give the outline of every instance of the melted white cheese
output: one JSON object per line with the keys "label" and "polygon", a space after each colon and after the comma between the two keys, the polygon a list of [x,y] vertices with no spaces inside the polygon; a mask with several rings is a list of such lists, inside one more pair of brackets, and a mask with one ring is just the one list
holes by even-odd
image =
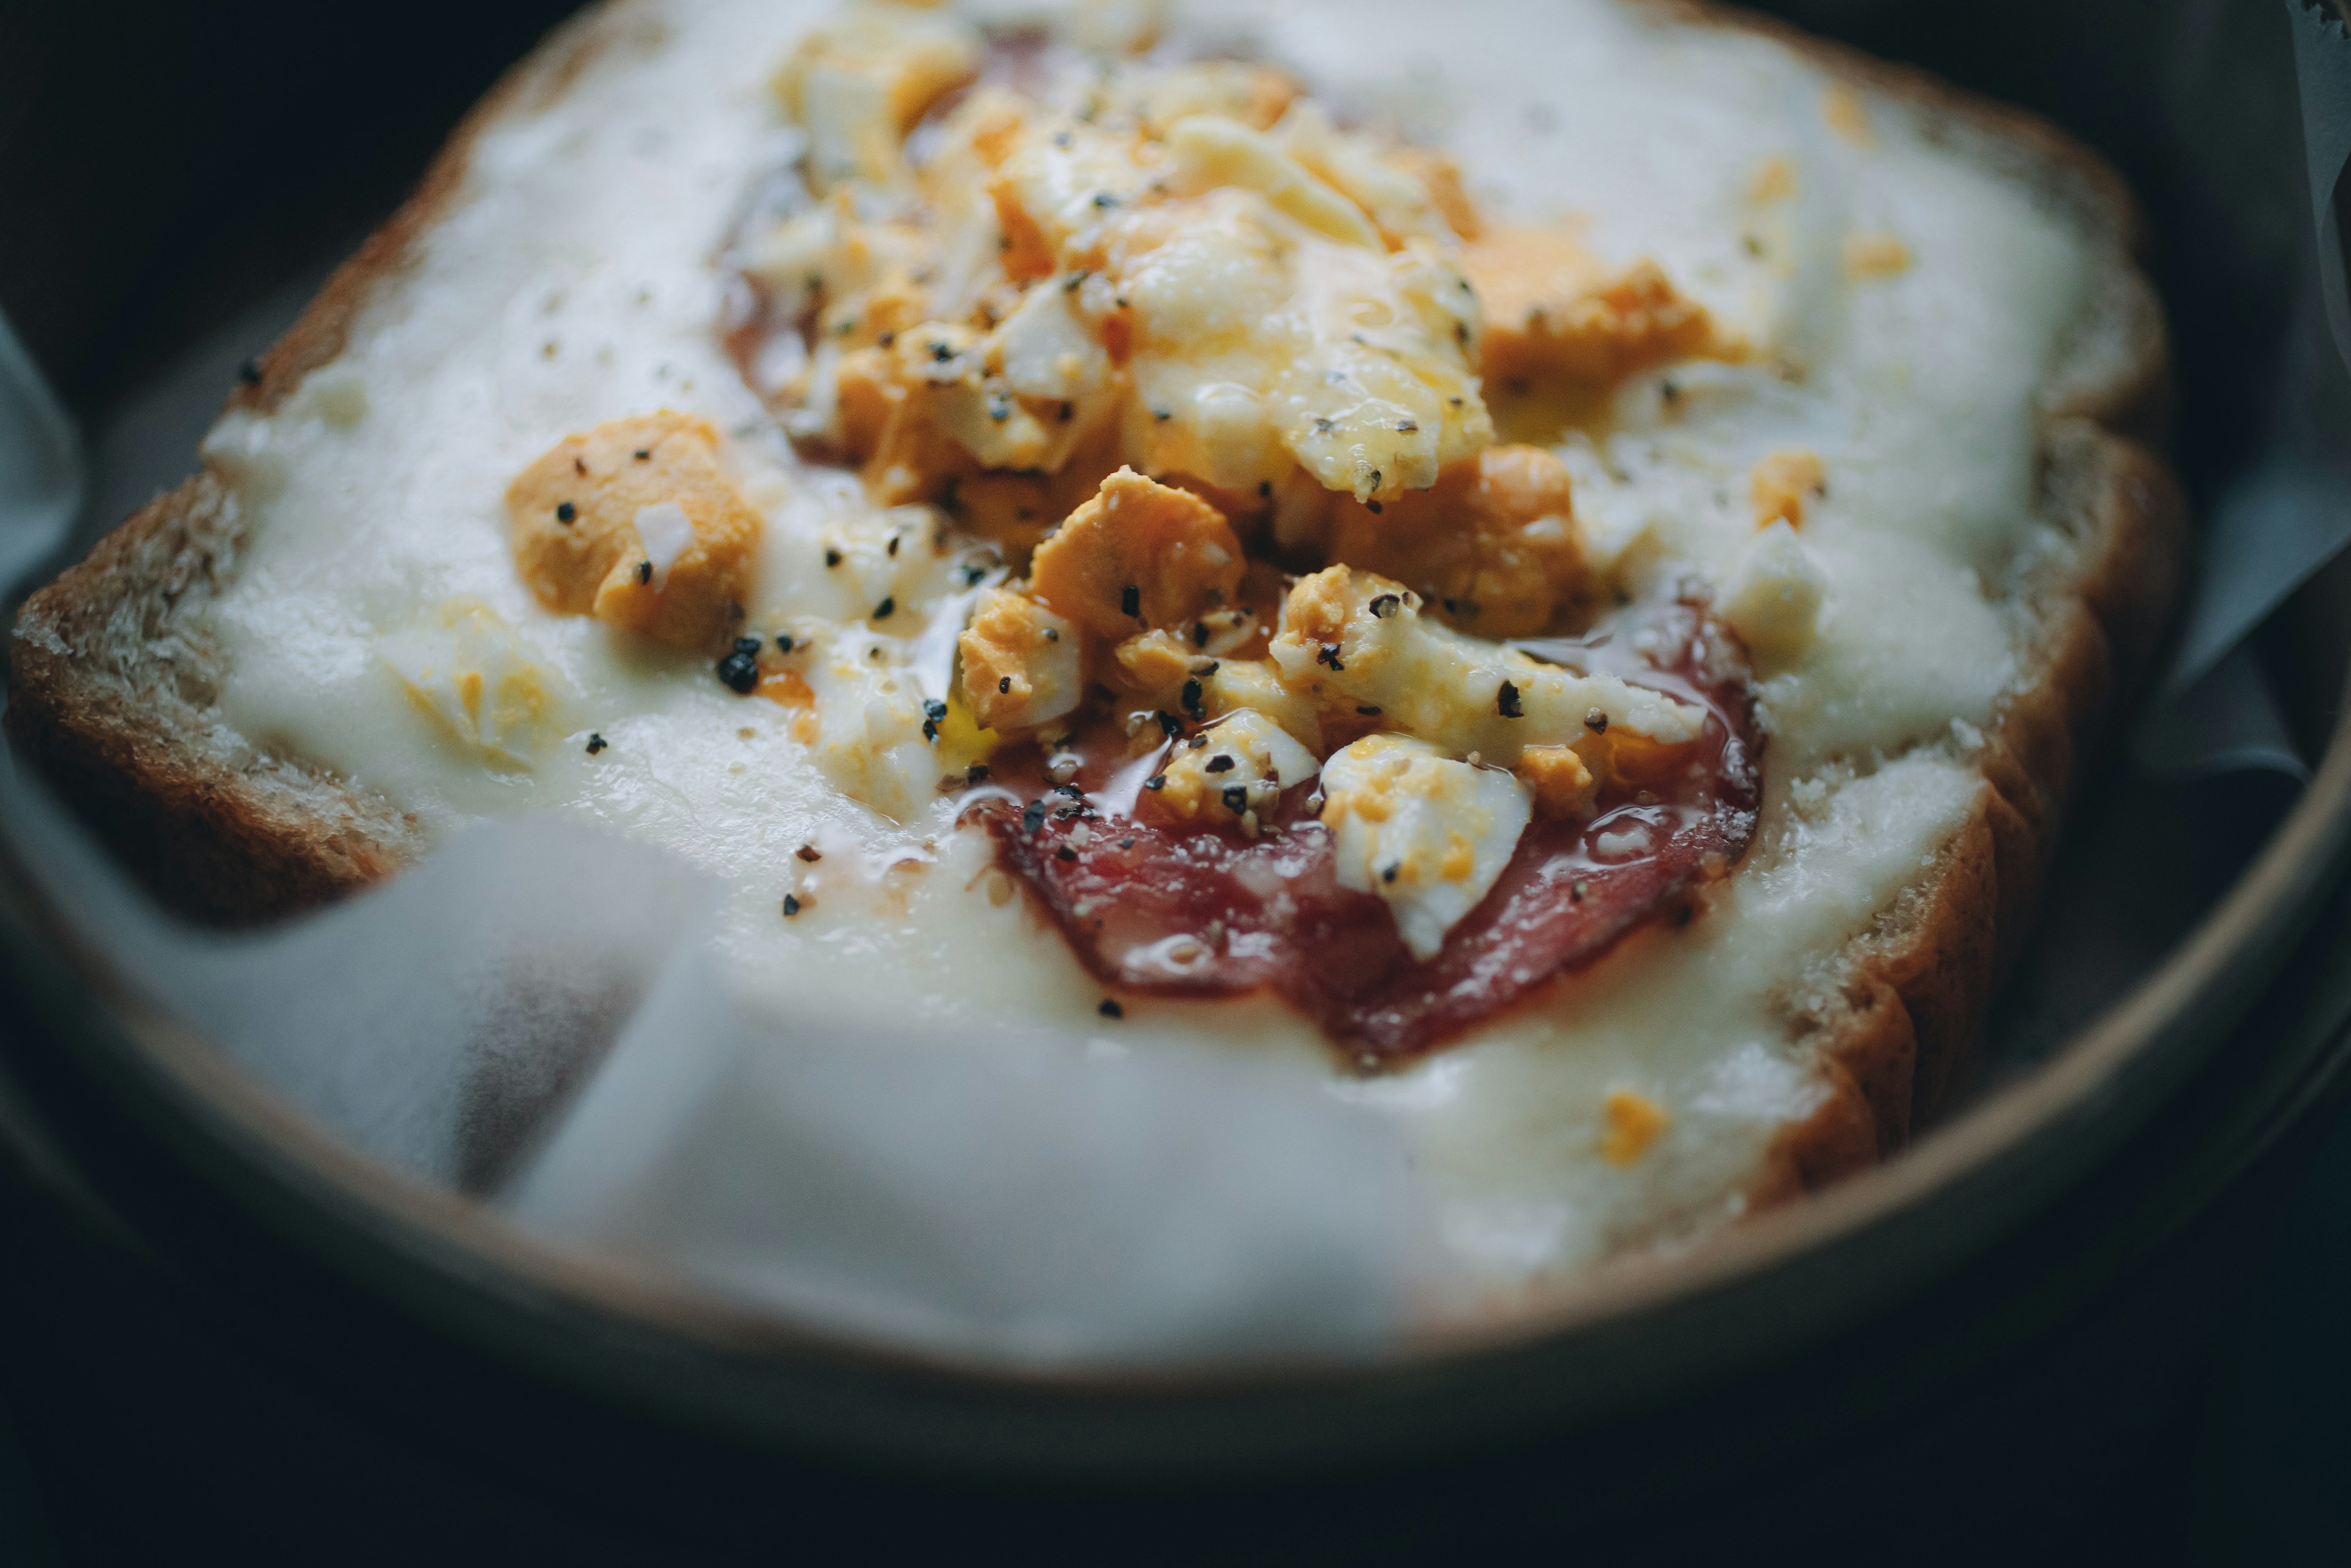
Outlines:
{"label": "melted white cheese", "polygon": [[[2062,221],[1928,141],[1884,104],[1865,149],[1827,129],[1818,69],[1762,37],[1659,26],[1601,0],[1490,10],[1377,0],[1213,0],[1191,15],[1454,152],[1488,214],[1518,222],[1584,214],[1588,244],[1613,262],[1646,257],[1761,350],[1754,365],[1667,368],[1625,388],[1609,434],[1567,444],[1582,515],[1609,558],[1637,572],[1748,573],[1769,605],[1813,593],[1815,632],[1763,683],[1767,796],[1757,845],[1709,914],[1683,932],[1644,934],[1590,971],[1404,1074],[1364,1082],[1341,1073],[1310,1025],[1275,1001],[1133,1002],[1114,1025],[1059,936],[1022,906],[975,890],[988,851],[927,793],[893,822],[843,796],[817,741],[794,739],[792,710],[722,686],[705,661],[622,640],[594,621],[548,614],[515,577],[500,502],[507,480],[565,433],[666,406],[704,413],[733,436],[726,458],[767,520],[751,625],[836,634],[821,679],[872,685],[860,714],[875,765],[920,740],[918,653],[957,576],[930,547],[928,514],[877,512],[843,476],[799,467],[717,342],[727,305],[715,266],[748,183],[780,151],[768,77],[826,8],[811,0],[721,0],[690,9],[646,0],[597,22],[607,41],[559,99],[517,108],[482,131],[449,211],[353,319],[342,359],[272,416],[230,415],[209,445],[251,528],[235,581],[210,613],[228,653],[225,717],[246,734],[330,765],[444,832],[480,817],[556,811],[661,844],[733,880],[720,945],[737,983],[804,1028],[857,1029],[881,997],[918,1027],[994,1021],[1183,1050],[1248,1044],[1322,1064],[1332,1093],[1383,1107],[1412,1138],[1460,1266],[1499,1283],[1577,1265],[1625,1244],[1732,1215],[1762,1148],[1822,1093],[1790,1022],[1843,945],[1912,879],[1984,788],[1949,737],[1991,721],[2023,630],[1995,591],[2019,557],[2068,548],[2032,516],[2034,391],[2084,295],[2085,258]],[[507,744],[415,657],[416,638],[475,601],[513,634],[496,656],[528,661],[549,700],[528,768],[486,765],[485,747]],[[1803,571],[1755,561],[1746,476],[1762,455],[1791,447],[1819,453],[1836,483],[1802,523]],[[1624,1091],[1663,1107],[1668,1130],[1625,1166],[1601,1154],[1608,1095]],[[1846,233],[1896,235],[1913,263],[1892,276],[1845,276]],[[1084,377],[1041,320],[1022,375]],[[1759,171],[1779,158],[1795,169],[1794,195],[1759,200]],[[786,923],[778,896],[798,888],[811,904]],[[1794,383],[1769,372],[1775,355],[1802,367]],[[845,129],[842,161],[870,152]]]}

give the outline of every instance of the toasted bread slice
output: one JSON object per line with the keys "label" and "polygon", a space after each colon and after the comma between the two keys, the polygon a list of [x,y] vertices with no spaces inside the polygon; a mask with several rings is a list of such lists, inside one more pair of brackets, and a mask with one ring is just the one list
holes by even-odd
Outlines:
{"label": "toasted bread slice", "polygon": [[[2101,162],[2037,120],[1970,99],[1928,78],[1708,6],[1656,6],[1672,25],[1770,31],[1865,99],[1913,117],[1929,137],[2061,215],[2092,259],[2093,284],[2040,390],[2038,516],[2073,543],[2018,594],[2036,629],[1978,756],[1987,788],[1935,857],[1842,955],[1839,982],[1797,1014],[1832,1092],[1814,1113],[1783,1131],[1750,1186],[1759,1199],[1818,1186],[1896,1151],[1938,1101],[1973,1045],[1989,998],[2026,929],[2068,795],[2160,637],[2181,570],[2185,515],[2179,489],[2156,449],[2167,400],[2167,352],[2160,308],[2134,258],[2140,235],[2128,193]],[[207,626],[206,607],[238,573],[246,522],[230,480],[208,469],[139,512],[20,611],[14,639],[6,730],[162,902],[195,920],[224,925],[259,923],[312,906],[393,873],[428,850],[432,835],[402,809],[266,737],[238,734],[219,706],[226,656]],[[570,23],[511,73],[460,128],[415,196],[337,275],[229,407],[266,413],[340,354],[355,313],[415,264],[419,245],[462,190],[483,128],[563,95],[631,13],[624,5]]]}

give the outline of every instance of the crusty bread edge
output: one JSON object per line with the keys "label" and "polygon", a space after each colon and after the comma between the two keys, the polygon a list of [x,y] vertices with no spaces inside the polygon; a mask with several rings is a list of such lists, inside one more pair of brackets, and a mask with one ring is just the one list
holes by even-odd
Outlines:
{"label": "crusty bread edge", "polygon": [[1855,1173],[1896,1153],[1969,1075],[1987,1009],[2028,933],[2069,797],[2105,732],[2144,679],[2172,618],[2187,555],[2188,506],[2175,476],[2156,448],[2169,419],[2171,370],[2163,307],[2138,263],[2146,228],[2129,188],[2104,160],[2037,115],[1968,94],[1918,68],[1886,62],[1777,20],[1701,0],[1635,0],[1660,20],[1724,27],[1765,37],[1819,65],[1834,79],[1915,115],[1929,137],[1967,139],[2015,162],[2035,194],[2065,209],[2093,252],[2086,304],[2038,393],[2037,515],[2063,528],[2075,546],[2070,572],[2022,586],[2041,630],[1976,758],[1984,786],[1923,873],[1852,940],[1830,1005],[1795,1020],[1808,1037],[1826,1095],[1813,1113],[1779,1133],[1747,1190],[1751,1212]]}
{"label": "crusty bread edge", "polygon": [[[20,607],[8,652],[8,705],[0,723],[17,755],[35,763],[63,799],[165,907],[205,925],[255,925],[330,901],[397,872],[426,847],[415,821],[387,800],[298,758],[243,745],[207,747],[187,732],[194,720],[178,688],[206,684],[214,658],[200,612],[230,581],[245,539],[235,497],[209,464],[173,490],[153,499]],[[559,96],[623,25],[616,9],[598,5],[559,26],[468,110],[408,199],[334,272],[293,325],[249,368],[223,411],[271,412],[345,348],[353,322],[381,284],[411,267],[422,239],[464,187],[475,140],[502,115]],[[103,653],[128,644],[132,655],[95,669]],[[158,708],[181,719],[183,727],[159,734]],[[164,670],[139,667],[160,650]],[[267,788],[300,778],[313,788]]]}
{"label": "crusty bread edge", "polygon": [[[2042,392],[2043,513],[2069,520],[2079,555],[2069,580],[2037,585],[2044,633],[2026,662],[2040,672],[2004,703],[1980,758],[1986,788],[1921,876],[1851,945],[1836,1001],[1821,1016],[1802,1019],[1829,1094],[1813,1114],[1780,1133],[1749,1190],[1759,1207],[1860,1170],[1898,1150],[1963,1068],[1996,985],[2026,929],[2079,758],[2146,665],[2175,598],[2186,511],[2171,474],[2147,445],[2166,416],[2169,371],[2159,305],[2134,263],[2140,226],[2129,193],[2103,162],[2043,121],[1772,21],[1689,0],[1641,0],[1660,20],[1759,32],[1811,58],[1838,78],[2001,149],[2032,165],[2039,190],[2070,208],[2099,259],[2090,313],[2115,319],[2080,329],[2092,344],[2120,337],[2127,349],[2109,366],[2059,363]],[[89,640],[139,623],[142,647],[194,631],[200,607],[232,577],[240,539],[234,497],[206,470],[135,514],[21,609],[12,649],[7,734],[165,905],[208,924],[251,924],[313,906],[391,874],[422,852],[423,835],[392,806],[300,761],[245,747],[220,758],[158,729],[139,682],[119,692],[89,669]],[[352,322],[380,284],[408,267],[422,237],[463,187],[475,140],[503,113],[559,94],[622,24],[623,9],[600,6],[565,25],[502,78],[463,120],[411,198],[343,265],[228,403],[266,413],[343,350]],[[287,775],[307,777],[313,789],[266,788]]]}

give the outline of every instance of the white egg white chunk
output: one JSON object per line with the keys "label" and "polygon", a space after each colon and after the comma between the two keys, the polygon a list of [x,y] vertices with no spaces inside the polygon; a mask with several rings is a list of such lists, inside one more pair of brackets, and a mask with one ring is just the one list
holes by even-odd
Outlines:
{"label": "white egg white chunk", "polygon": [[1426,960],[1440,951],[1450,930],[1483,899],[1505,869],[1532,813],[1528,791],[1511,773],[1451,759],[1423,742],[1384,734],[1357,740],[1326,759],[1322,820],[1336,840],[1338,881],[1352,891],[1376,893],[1387,903],[1414,956]]}

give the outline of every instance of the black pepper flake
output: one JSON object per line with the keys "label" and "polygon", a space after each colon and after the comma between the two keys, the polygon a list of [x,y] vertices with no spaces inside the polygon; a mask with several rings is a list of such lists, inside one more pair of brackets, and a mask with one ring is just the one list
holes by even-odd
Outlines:
{"label": "black pepper flake", "polygon": [[1608,715],[1603,710],[1595,707],[1588,711],[1583,721],[1585,727],[1596,735],[1605,733],[1609,724]]}
{"label": "black pepper flake", "polygon": [[1147,790],[1157,791],[1163,789],[1167,782],[1165,773],[1152,776],[1145,780],[1143,787]]}
{"label": "black pepper flake", "polygon": [[1246,787],[1236,785],[1228,787],[1221,791],[1220,800],[1227,809],[1237,814],[1244,812],[1248,808],[1248,792]]}
{"label": "black pepper flake", "polygon": [[1021,821],[1022,831],[1026,833],[1034,834],[1042,827],[1048,809],[1048,802],[1043,797],[1031,801],[1024,810]]}
{"label": "black pepper flake", "polygon": [[746,653],[738,644],[737,648],[717,662],[716,674],[721,682],[739,695],[748,695],[756,686],[759,678],[756,652]]}
{"label": "black pepper flake", "polygon": [[841,553],[836,549],[828,548],[824,554],[824,563],[827,569],[838,568],[843,559]]}
{"label": "black pepper flake", "polygon": [[1322,434],[1329,434],[1333,428],[1333,422],[1326,416],[1316,416],[1314,425],[1317,432]]}
{"label": "black pepper flake", "polygon": [[1271,497],[1272,486],[1270,480],[1259,480],[1257,492],[1260,499]]}
{"label": "black pepper flake", "polygon": [[1175,716],[1164,710],[1158,710],[1155,716],[1165,738],[1172,739],[1180,735],[1182,730],[1182,721]]}
{"label": "black pepper flake", "polygon": [[1091,807],[1081,803],[1059,810],[1053,813],[1055,821],[1065,821],[1079,820],[1091,820],[1094,815]]}
{"label": "black pepper flake", "polygon": [[1097,1009],[1101,1016],[1113,1019],[1123,1019],[1124,1014],[1123,1006],[1114,999],[1105,998],[1099,1005]]}
{"label": "black pepper flake", "polygon": [[1498,711],[1500,716],[1510,718],[1523,717],[1523,713],[1519,688],[1512,682],[1503,681],[1498,690]]}
{"label": "black pepper flake", "polygon": [[1123,837],[1117,841],[1117,848],[1122,851],[1130,851],[1134,847],[1136,840],[1131,837]]}
{"label": "black pepper flake", "polygon": [[1211,659],[1191,666],[1189,673],[1193,675],[1205,678],[1216,674],[1220,667],[1220,662]]}
{"label": "black pepper flake", "polygon": [[1336,643],[1322,643],[1318,650],[1317,662],[1326,665],[1335,672],[1343,671],[1344,665],[1341,658],[1341,645]]}
{"label": "black pepper flake", "polygon": [[1049,643],[1058,643],[1061,637],[1057,629],[1050,627],[1046,627],[1043,632],[1044,639]]}
{"label": "black pepper flake", "polygon": [[1172,420],[1173,416],[1172,410],[1156,407],[1153,407],[1151,411],[1155,421],[1163,423]]}
{"label": "black pepper flake", "polygon": [[1694,905],[1685,904],[1677,907],[1673,914],[1672,922],[1677,929],[1687,926],[1694,918],[1696,913]]}
{"label": "black pepper flake", "polygon": [[1220,753],[1208,760],[1205,765],[1205,771],[1211,773],[1219,773],[1232,770],[1236,765],[1234,758],[1228,755]]}
{"label": "black pepper flake", "polygon": [[802,907],[801,903],[795,895],[786,894],[782,901],[782,913],[787,917],[796,916]]}
{"label": "black pepper flake", "polygon": [[1057,415],[1057,423],[1067,423],[1072,419],[1074,412],[1074,403],[1064,400],[1059,405]]}
{"label": "black pepper flake", "polygon": [[994,394],[990,396],[988,412],[990,419],[1000,423],[1008,421],[1011,406],[1008,399],[1001,394]]}
{"label": "black pepper flake", "polygon": [[1360,716],[1377,716],[1382,715],[1383,710],[1380,706],[1359,705],[1354,711]]}
{"label": "black pepper flake", "polygon": [[885,554],[892,558],[895,558],[899,552],[900,543],[900,536],[893,535],[889,539],[885,548]]}
{"label": "black pepper flake", "polygon": [[1196,721],[1204,721],[1206,716],[1203,701],[1204,690],[1199,678],[1188,676],[1181,689],[1180,705],[1187,715]]}
{"label": "black pepper flake", "polygon": [[1192,640],[1196,648],[1204,648],[1211,634],[1205,621],[1195,622],[1192,629]]}
{"label": "black pepper flake", "polygon": [[574,521],[578,515],[576,506],[569,500],[557,504],[555,513],[558,522],[564,524],[569,524]]}
{"label": "black pepper flake", "polygon": [[947,715],[947,705],[945,701],[937,699],[926,699],[924,704],[924,709],[927,717],[933,720],[943,720]]}
{"label": "black pepper flake", "polygon": [[985,781],[990,775],[990,769],[984,764],[973,764],[967,768],[966,778],[968,784],[977,785]]}
{"label": "black pepper flake", "polygon": [[879,334],[877,340],[878,346],[885,350],[893,347],[896,337],[896,333],[893,330],[885,330]]}
{"label": "black pepper flake", "polygon": [[954,358],[954,350],[947,344],[942,341],[933,340],[929,346],[933,360],[936,362],[945,362]]}
{"label": "black pepper flake", "polygon": [[586,477],[590,472],[584,459],[575,455],[573,462],[575,473],[578,476]]}
{"label": "black pepper flake", "polygon": [[795,852],[798,858],[805,862],[814,863],[822,860],[822,853],[811,843],[804,843]]}
{"label": "black pepper flake", "polygon": [[639,585],[647,585],[651,583],[653,573],[653,564],[648,559],[640,562],[637,576]]}
{"label": "black pepper flake", "polygon": [[1010,690],[1011,679],[1008,674],[999,678],[998,688],[999,695],[1008,695]]}
{"label": "black pepper flake", "polygon": [[1467,321],[1457,321],[1455,334],[1458,343],[1466,346],[1470,340],[1470,330]]}
{"label": "black pepper flake", "polygon": [[886,596],[875,608],[872,617],[876,620],[890,618],[895,612],[894,596]]}
{"label": "black pepper flake", "polygon": [[778,653],[789,654],[795,649],[795,640],[790,633],[778,633],[776,638]]}
{"label": "black pepper flake", "polygon": [[1055,852],[1055,859],[1066,862],[1075,862],[1078,858],[1077,852],[1066,843],[1058,847]]}
{"label": "black pepper flake", "polygon": [[964,569],[964,580],[967,587],[977,586],[986,577],[987,569],[980,566],[971,566]]}
{"label": "black pepper flake", "polygon": [[1384,510],[1382,503],[1375,499],[1366,501],[1365,505],[1368,510],[1374,515],[1381,515]]}
{"label": "black pepper flake", "polygon": [[1408,419],[1399,421],[1395,427],[1396,433],[1410,434],[1417,433],[1417,422]]}
{"label": "black pepper flake", "polygon": [[1384,593],[1374,597],[1369,603],[1367,607],[1374,618],[1384,619],[1395,613],[1401,602],[1399,595],[1390,593]]}
{"label": "black pepper flake", "polygon": [[1119,198],[1109,193],[1095,193],[1092,199],[1092,204],[1099,208],[1107,209],[1120,205]]}
{"label": "black pepper flake", "polygon": [[1091,274],[1083,268],[1071,273],[1064,280],[1062,286],[1066,293],[1074,293],[1082,284]]}
{"label": "black pepper flake", "polygon": [[1121,611],[1123,615],[1140,619],[1140,596],[1138,585],[1129,584],[1123,588],[1121,595]]}
{"label": "black pepper flake", "polygon": [[1084,790],[1073,784],[1062,783],[1051,786],[1051,792],[1062,795],[1071,800],[1082,802],[1086,798]]}
{"label": "black pepper flake", "polygon": [[651,454],[650,449],[641,449],[633,450],[632,455],[634,460],[642,462],[650,460]]}
{"label": "black pepper flake", "polygon": [[1581,879],[1571,883],[1570,892],[1571,902],[1581,903],[1588,894],[1588,883]]}
{"label": "black pepper flake", "polygon": [[1381,871],[1381,879],[1384,883],[1392,883],[1396,881],[1401,869],[1400,862],[1392,862]]}
{"label": "black pepper flake", "polygon": [[587,754],[594,756],[608,748],[610,743],[599,733],[591,732],[585,747]]}
{"label": "black pepper flake", "polygon": [[1208,742],[1208,737],[1203,734],[1193,737],[1186,744],[1188,749],[1196,750],[1205,748]]}
{"label": "black pepper flake", "polygon": [[248,386],[257,386],[263,379],[263,371],[257,360],[247,359],[239,365],[236,377],[242,384]]}
{"label": "black pepper flake", "polygon": [[1677,402],[1681,395],[1681,390],[1674,381],[1667,379],[1660,382],[1660,393],[1663,401],[1668,403]]}

